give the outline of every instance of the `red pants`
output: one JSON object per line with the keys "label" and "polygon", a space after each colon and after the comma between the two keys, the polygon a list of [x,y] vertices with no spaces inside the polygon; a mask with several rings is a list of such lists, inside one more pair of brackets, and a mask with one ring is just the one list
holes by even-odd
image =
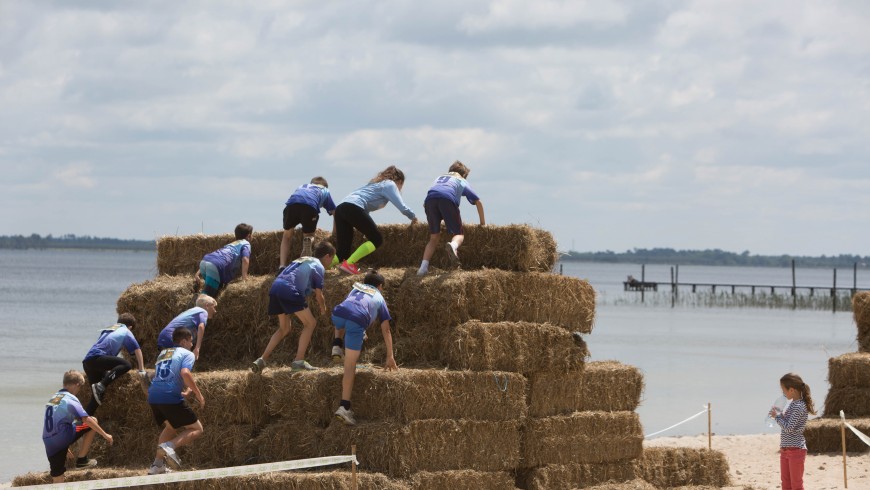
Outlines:
{"label": "red pants", "polygon": [[804,490],[803,481],[804,466],[807,452],[807,449],[793,448],[781,448],[780,457],[781,474],[782,490]]}

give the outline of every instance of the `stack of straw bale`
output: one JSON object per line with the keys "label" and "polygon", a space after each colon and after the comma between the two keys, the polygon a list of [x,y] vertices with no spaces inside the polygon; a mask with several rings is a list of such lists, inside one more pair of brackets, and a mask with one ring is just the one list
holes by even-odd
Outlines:
{"label": "stack of straw bale", "polygon": [[[465,225],[465,243],[460,252],[463,270],[473,270],[491,268],[522,272],[535,271],[548,272],[552,270],[557,260],[556,244],[550,232],[524,225],[490,226]],[[232,234],[216,235],[167,236],[157,239],[158,274],[182,275],[193,274],[199,269],[199,263],[203,256],[235,240]],[[361,262],[361,267],[390,268],[418,267],[425,245],[429,238],[428,228],[424,225],[413,226],[394,224],[378,226],[384,238],[384,242],[380,248]],[[279,231],[254,232],[251,243],[252,254],[249,272],[255,275],[274,274],[279,264],[279,249],[283,232]],[[450,264],[445,252],[439,249],[430,262],[433,268],[449,269]],[[297,258],[301,250],[301,233],[295,231],[290,248],[290,260]],[[317,242],[328,238],[334,245],[336,240],[323,230],[317,230],[315,237]],[[354,248],[363,242],[363,237],[356,231],[353,243]],[[449,236],[442,231],[444,243]]]}
{"label": "stack of straw bale", "polygon": [[853,311],[853,315],[857,328],[857,339],[859,347],[859,352],[870,352],[870,291],[863,291],[855,294],[852,299]]}
{"label": "stack of straw bale", "polygon": [[730,481],[728,464],[723,453],[704,449],[674,448],[646,448],[643,452],[643,456],[636,461],[636,470],[639,477],[659,488],[669,488],[691,486],[707,486],[717,488],[729,485]]}

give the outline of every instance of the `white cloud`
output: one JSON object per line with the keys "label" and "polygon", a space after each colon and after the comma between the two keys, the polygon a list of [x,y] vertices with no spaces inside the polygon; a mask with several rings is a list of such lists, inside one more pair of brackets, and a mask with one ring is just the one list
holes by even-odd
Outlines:
{"label": "white cloud", "polygon": [[599,1],[578,1],[542,0],[531,3],[520,0],[492,0],[488,6],[487,12],[482,15],[469,14],[462,17],[459,24],[460,28],[472,34],[503,29],[523,29],[530,30],[546,28],[566,28],[582,23],[600,23],[611,24],[623,22],[627,14],[626,7],[618,3],[605,0]]}

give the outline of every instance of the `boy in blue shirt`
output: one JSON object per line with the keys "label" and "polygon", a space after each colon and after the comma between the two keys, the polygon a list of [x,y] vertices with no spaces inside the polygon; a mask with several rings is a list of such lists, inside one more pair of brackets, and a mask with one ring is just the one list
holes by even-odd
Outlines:
{"label": "boy in blue shirt", "polygon": [[249,240],[252,238],[253,226],[241,222],[234,230],[236,240],[215,251],[204,256],[200,263],[200,269],[199,274],[205,282],[201,293],[214,297],[218,294],[219,289],[233,280],[241,274],[241,279],[245,280],[248,275],[248,270],[250,263],[251,248]]}
{"label": "boy in blue shirt", "polygon": [[86,410],[89,415],[93,415],[98,407],[102,402],[106,389],[110,383],[127,372],[132,368],[130,362],[118,355],[123,347],[130,354],[134,355],[137,361],[140,379],[144,378],[145,371],[142,353],[140,347],[131,330],[136,324],[135,317],[129,313],[122,313],[118,318],[116,324],[105,328],[100,332],[100,337],[87,353],[82,363],[84,370],[91,385],[93,395]]}
{"label": "boy in blue shirt", "polygon": [[97,432],[111,445],[114,439],[100,427],[96,418],[91,416],[85,411],[77,397],[85,382],[85,376],[80,371],[70,370],[63,375],[63,388],[54,395],[45,406],[45,412],[42,436],[50,466],[50,473],[53,483],[63,483],[66,469],[66,461],[70,446],[80,438],[83,438],[75,465],[79,469],[95,466],[97,462],[86,457]]}
{"label": "boy in blue shirt", "polygon": [[161,332],[158,337],[158,351],[175,346],[172,340],[174,331],[180,328],[190,330],[195,346],[192,351],[196,359],[199,357],[201,345],[203,341],[205,328],[208,319],[216,314],[217,301],[210,296],[201,293],[196,300],[196,306],[185,311],[176,316]]}
{"label": "boy in blue shirt", "polygon": [[451,262],[455,265],[459,265],[458,250],[464,239],[464,232],[459,209],[460,200],[464,195],[470,203],[476,205],[481,225],[485,225],[483,205],[466,180],[470,170],[461,162],[457,160],[450,167],[448,173],[437,178],[433,185],[429,190],[424,201],[424,206],[430,233],[430,238],[424,250],[423,258],[417,274],[421,276],[428,273],[429,263],[438,245],[441,229],[441,221],[443,220],[449,233],[454,235],[451,241],[446,244],[445,248]]}
{"label": "boy in blue shirt", "polygon": [[280,251],[279,273],[286,266],[289,254],[290,243],[292,239],[294,228],[301,223],[303,236],[301,257],[311,256],[314,237],[319,217],[319,211],[322,206],[331,217],[336,207],[328,189],[328,182],[322,177],[318,176],[311,179],[310,184],[305,184],[297,188],[285,203],[283,214],[283,232]]}
{"label": "boy in blue shirt", "polygon": [[321,316],[326,313],[325,299],[322,292],[325,269],[332,261],[336,250],[329,242],[323,241],[318,244],[314,252],[314,257],[300,257],[282,270],[270,287],[268,313],[279,317],[279,328],[272,336],[261,357],[254,361],[250,369],[258,374],[266,367],[266,361],[277,346],[291,331],[291,315],[295,315],[303,323],[303,330],[300,335],[296,356],[290,367],[295,371],[315,369],[304,358],[316,325],[316,321],[306,301],[306,297],[313,293],[320,307]]}
{"label": "boy in blue shirt", "polygon": [[333,309],[332,320],[336,330],[333,351],[341,352],[342,342],[345,348],[344,371],[342,382],[342,394],[339,408],[335,413],[336,418],[349,425],[355,425],[356,423],[351,407],[351,397],[355,376],[356,366],[364,340],[366,328],[377,320],[381,321],[381,328],[388,357],[384,365],[387,371],[398,370],[394,356],[390,324],[391,317],[382,294],[385,279],[376,271],[372,270],[366,273],[363,283],[354,283],[353,288],[345,300]]}
{"label": "boy in blue shirt", "polygon": [[189,330],[181,328],[174,330],[172,338],[174,346],[164,350],[159,355],[155,367],[155,375],[149,390],[148,401],[157,425],[163,428],[158,440],[158,444],[154,462],[149,470],[149,474],[159,474],[167,472],[166,462],[176,470],[182,465],[176,453],[177,448],[188,445],[203,434],[203,426],[185,400],[185,396],[194,395],[201,409],[205,407],[205,401],[191,373],[196,359],[190,349],[192,345],[192,336]]}

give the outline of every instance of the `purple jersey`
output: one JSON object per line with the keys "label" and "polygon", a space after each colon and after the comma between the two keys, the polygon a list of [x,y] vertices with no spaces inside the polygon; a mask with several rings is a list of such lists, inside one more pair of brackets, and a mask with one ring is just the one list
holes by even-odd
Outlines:
{"label": "purple jersey", "polygon": [[207,324],[208,314],[206,310],[200,307],[194,307],[183,312],[174,318],[160,333],[158,337],[158,349],[172,348],[174,344],[172,340],[173,334],[176,328],[186,328],[191,331],[193,344],[195,347],[198,334],[198,326]]}
{"label": "purple jersey", "polygon": [[323,283],[325,272],[324,268],[320,260],[313,257],[300,257],[284,268],[275,280],[275,282],[282,281],[292,286],[303,298],[309,296],[314,289],[323,289]]}
{"label": "purple jersey", "polygon": [[469,203],[476,204],[479,198],[469,185],[467,181],[454,173],[450,173],[437,178],[428,192],[424,202],[429,200],[438,198],[450,200],[459,207],[460,201],[462,196],[466,197]]}
{"label": "purple jersey", "polygon": [[155,375],[148,391],[148,404],[177,404],[183,401],[182,393],[185,387],[180,371],[185,368],[192,371],[195,361],[195,356],[191,351],[177,346],[163,350],[159,355],[155,367]]}
{"label": "purple jersey", "polygon": [[217,267],[220,275],[221,283],[225,284],[230,282],[238,276],[241,270],[242,258],[250,257],[251,251],[250,243],[243,239],[234,241],[215,251],[204,256],[202,259],[213,264]]}
{"label": "purple jersey", "polygon": [[86,355],[84,361],[101,356],[117,356],[123,346],[129,354],[140,348],[139,344],[127,326],[122,324],[116,324],[101,330],[99,338]]}
{"label": "purple jersey", "polygon": [[47,456],[51,456],[60,451],[65,450],[75,440],[77,428],[82,425],[82,419],[89,417],[77,397],[63,388],[53,396],[45,406],[43,433],[43,439]]}
{"label": "purple jersey", "polygon": [[373,323],[376,318],[381,322],[391,320],[391,317],[384,299],[379,290],[372,286],[358,282],[353,284],[353,288],[345,300],[333,309],[333,315],[352,321],[357,324],[366,328]]}
{"label": "purple jersey", "polygon": [[296,189],[292,195],[288,199],[285,203],[286,205],[295,204],[305,204],[319,211],[321,207],[325,209],[329,215],[332,215],[336,207],[327,188],[317,184],[304,184]]}

